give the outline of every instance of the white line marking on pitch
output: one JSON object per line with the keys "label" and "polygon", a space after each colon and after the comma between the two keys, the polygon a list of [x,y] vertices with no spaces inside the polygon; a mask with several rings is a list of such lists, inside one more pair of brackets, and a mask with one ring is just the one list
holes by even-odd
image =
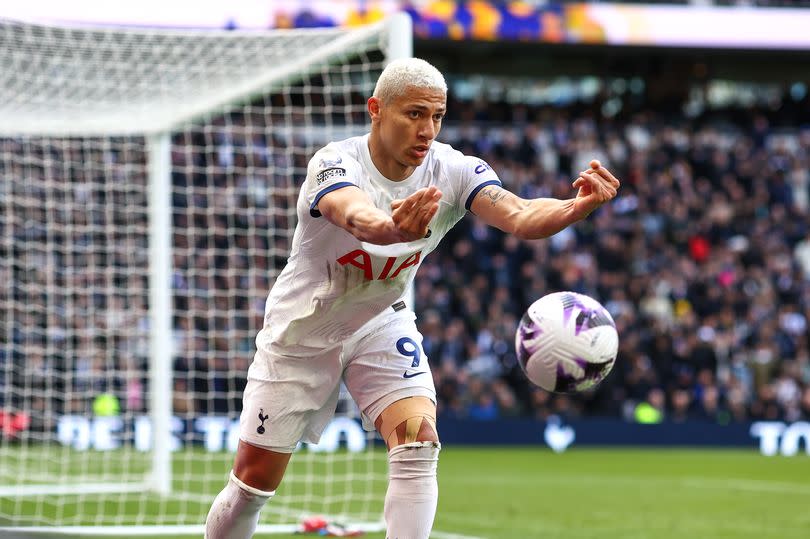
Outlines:
{"label": "white line marking on pitch", "polygon": [[[810,495],[810,486],[798,483],[776,481],[765,479],[754,479],[686,476],[678,477],[667,476],[625,477],[593,476],[561,476],[547,475],[539,481],[548,484],[558,483],[571,484],[573,479],[585,481],[591,484],[608,484],[612,485],[629,484],[637,485],[644,484],[663,483],[678,486],[708,489],[733,490],[801,495]],[[511,477],[498,479],[498,485],[514,485],[537,484],[537,480],[533,478],[521,478]],[[479,480],[468,480],[460,479],[453,482],[461,482],[465,484],[478,484]]]}
{"label": "white line marking on pitch", "polygon": [[438,531],[434,530],[431,534],[431,537],[437,539],[486,539],[481,537],[473,536],[463,535],[452,533]]}
{"label": "white line marking on pitch", "polygon": [[755,492],[763,492],[793,494],[805,494],[810,495],[810,486],[792,483],[764,480],[733,479],[721,480],[708,480],[704,478],[685,478],[680,482],[686,486],[701,488],[727,489],[748,491]]}

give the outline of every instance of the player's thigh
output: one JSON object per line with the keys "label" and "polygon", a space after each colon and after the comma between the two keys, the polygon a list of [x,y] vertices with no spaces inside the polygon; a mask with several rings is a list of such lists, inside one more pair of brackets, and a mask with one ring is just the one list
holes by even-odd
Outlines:
{"label": "player's thigh", "polygon": [[291,452],[300,441],[315,442],[334,412],[339,390],[342,368],[339,349],[324,351],[310,357],[295,357],[285,356],[260,346],[249,372],[247,385],[244,392],[242,412],[240,418],[240,440],[256,447],[283,452]]}
{"label": "player's thigh", "polygon": [[435,430],[435,410],[436,394],[429,362],[422,347],[422,339],[413,320],[403,317],[356,341],[343,351],[348,357],[343,376],[347,387],[363,414],[364,426],[369,430],[374,428],[384,410],[405,399],[412,399],[409,404],[419,402],[419,412],[430,418]]}

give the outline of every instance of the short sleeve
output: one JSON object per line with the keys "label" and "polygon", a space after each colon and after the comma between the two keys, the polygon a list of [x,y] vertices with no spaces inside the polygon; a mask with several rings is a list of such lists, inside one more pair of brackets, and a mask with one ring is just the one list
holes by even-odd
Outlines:
{"label": "short sleeve", "polygon": [[498,176],[489,164],[485,161],[479,158],[470,156],[463,156],[457,163],[460,169],[457,173],[462,179],[462,184],[458,202],[460,207],[462,205],[468,212],[475,197],[482,188],[491,185],[502,186],[501,182]]}
{"label": "short sleeve", "polygon": [[310,215],[314,217],[320,217],[321,213],[316,209],[319,201],[326,193],[348,186],[358,186],[358,165],[354,159],[330,145],[328,145],[317,152],[309,162],[305,186],[307,201],[309,205]]}

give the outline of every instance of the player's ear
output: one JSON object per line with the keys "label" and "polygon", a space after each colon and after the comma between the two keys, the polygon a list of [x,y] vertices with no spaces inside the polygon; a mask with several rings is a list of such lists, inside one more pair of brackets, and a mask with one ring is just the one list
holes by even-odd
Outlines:
{"label": "player's ear", "polygon": [[367,109],[372,120],[375,120],[379,118],[381,106],[381,102],[379,98],[373,96],[368,99],[367,104]]}

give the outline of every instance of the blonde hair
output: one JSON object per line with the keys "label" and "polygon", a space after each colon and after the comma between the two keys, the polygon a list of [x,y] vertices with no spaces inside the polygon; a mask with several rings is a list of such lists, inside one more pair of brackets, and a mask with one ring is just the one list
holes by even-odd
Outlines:
{"label": "blonde hair", "polygon": [[445,94],[447,93],[447,84],[440,71],[427,61],[417,58],[405,58],[392,61],[384,69],[377,81],[373,96],[380,99],[384,102],[394,99],[402,94],[409,88],[419,88],[439,91]]}

